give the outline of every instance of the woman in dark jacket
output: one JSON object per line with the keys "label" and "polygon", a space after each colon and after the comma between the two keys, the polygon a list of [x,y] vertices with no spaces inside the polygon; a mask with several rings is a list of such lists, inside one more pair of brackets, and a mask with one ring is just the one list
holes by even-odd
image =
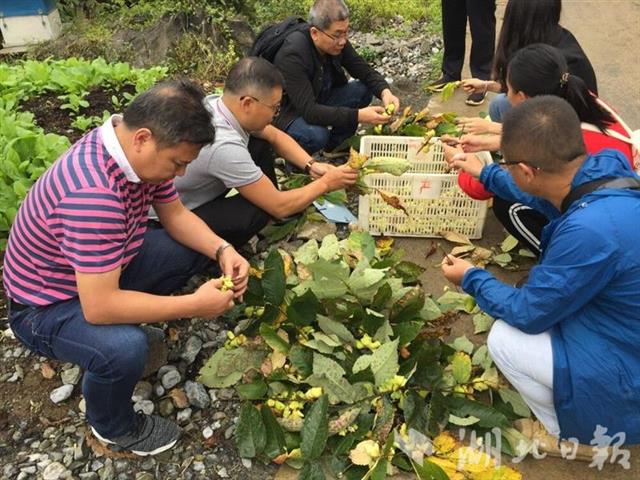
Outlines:
{"label": "woman in dark jacket", "polygon": [[511,108],[506,96],[507,87],[506,83],[507,67],[514,54],[522,48],[534,43],[542,43],[552,45],[561,51],[567,62],[570,74],[581,78],[592,93],[597,94],[597,82],[595,73],[589,60],[573,34],[559,24],[562,5],[561,0],[508,0],[494,58],[493,81],[485,81],[473,78],[463,81],[463,86],[467,92],[494,91],[500,93],[491,103],[489,111],[492,120],[500,122],[503,112]]}

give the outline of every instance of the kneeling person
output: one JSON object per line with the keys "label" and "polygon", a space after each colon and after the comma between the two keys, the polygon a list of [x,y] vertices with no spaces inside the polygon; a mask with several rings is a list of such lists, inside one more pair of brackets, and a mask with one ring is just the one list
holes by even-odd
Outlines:
{"label": "kneeling person", "polygon": [[[270,218],[284,218],[303,210],[321,195],[354,184],[358,173],[345,165],[339,167],[315,161],[288,135],[270,124],[279,111],[283,88],[283,78],[274,66],[263,58],[249,57],[239,61],[229,72],[222,96],[208,96],[205,102],[212,114],[216,132],[215,142],[204,148],[183,177],[176,180],[176,186],[185,205],[201,218],[215,231],[237,247],[245,243],[265,226]],[[268,151],[257,154],[255,150],[250,151],[250,144],[264,141],[286,160],[295,166],[309,173],[316,179],[306,186],[281,192],[276,186],[274,167]],[[236,188],[240,195],[225,197],[231,188]]]}

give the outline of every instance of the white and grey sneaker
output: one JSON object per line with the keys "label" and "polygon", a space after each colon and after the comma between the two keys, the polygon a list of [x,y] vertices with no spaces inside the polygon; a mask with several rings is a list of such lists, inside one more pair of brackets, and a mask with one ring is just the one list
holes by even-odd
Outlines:
{"label": "white and grey sneaker", "polygon": [[91,429],[96,438],[106,444],[115,445],[118,450],[126,450],[140,456],[156,455],[173,447],[182,434],[182,430],[174,423],[157,415],[145,415],[138,412],[136,420],[137,424],[135,429],[131,433],[109,439],[102,437],[92,426]]}

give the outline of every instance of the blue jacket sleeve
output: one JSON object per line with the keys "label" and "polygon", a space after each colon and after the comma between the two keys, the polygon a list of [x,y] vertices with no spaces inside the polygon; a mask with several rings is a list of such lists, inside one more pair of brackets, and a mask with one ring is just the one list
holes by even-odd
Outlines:
{"label": "blue jacket sleeve", "polygon": [[476,268],[468,270],[463,279],[462,286],[465,291],[474,297],[482,310],[495,318],[499,318],[516,328],[528,334],[537,334],[546,331],[556,324],[571,317],[602,290],[616,273],[617,249],[604,233],[597,231],[597,225],[573,225],[568,222],[556,230],[540,264],[531,269],[527,283],[521,288],[511,287],[499,281],[488,272],[482,269]]}
{"label": "blue jacket sleeve", "polygon": [[488,164],[482,170],[479,179],[485,188],[497,196],[505,200],[521,203],[530,207],[542,213],[550,219],[557,218],[560,214],[556,207],[549,202],[538,197],[533,196],[524,192],[518,188],[511,175],[497,164]]}

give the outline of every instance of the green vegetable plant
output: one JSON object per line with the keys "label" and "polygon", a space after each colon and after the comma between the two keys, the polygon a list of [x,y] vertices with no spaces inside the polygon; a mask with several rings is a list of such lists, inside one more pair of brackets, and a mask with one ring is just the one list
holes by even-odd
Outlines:
{"label": "green vegetable plant", "polygon": [[[253,271],[238,324],[224,348],[217,351],[202,368],[198,380],[211,388],[234,387],[244,401],[234,437],[240,456],[288,464],[300,470],[300,479],[325,478],[323,466],[339,478],[383,478],[396,468],[413,470],[411,454],[395,448],[394,430],[415,431],[434,438],[448,425],[469,427],[484,435],[494,426],[509,430],[512,420],[529,414],[518,395],[501,383],[485,346],[476,349],[464,336],[447,345],[438,335],[439,326],[463,312],[481,315],[471,296],[451,291],[434,301],[416,284],[423,268],[401,259],[401,252],[392,250],[387,240],[376,241],[367,232],[354,232],[341,242],[332,234],[319,243],[312,239],[291,254],[274,248]],[[502,439],[504,451],[514,452],[508,440]]]}

